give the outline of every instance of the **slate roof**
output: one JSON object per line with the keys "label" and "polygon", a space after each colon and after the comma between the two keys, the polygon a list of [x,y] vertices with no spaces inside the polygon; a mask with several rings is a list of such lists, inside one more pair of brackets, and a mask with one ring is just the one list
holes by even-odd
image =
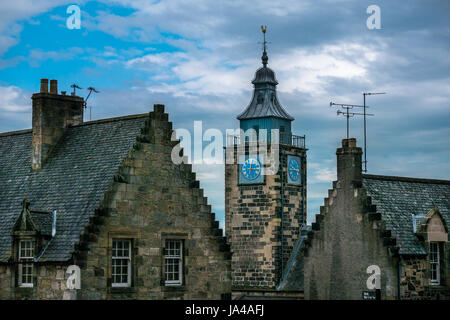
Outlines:
{"label": "slate roof", "polygon": [[50,212],[35,212],[31,211],[31,215],[33,220],[38,227],[42,235],[47,236],[51,236],[52,232],[53,218],[53,214]]}
{"label": "slate roof", "polygon": [[[50,212],[57,209],[56,235],[39,261],[66,261],[70,259],[76,243],[89,219],[93,215],[119,166],[136,140],[148,114],[144,114],[89,122],[68,128],[64,136],[40,171],[31,172],[31,130],[0,134],[0,262],[5,262],[11,257],[11,230],[22,209],[21,202],[25,198],[31,201],[30,209],[37,208]],[[47,222],[40,221],[44,226]]]}
{"label": "slate roof", "polygon": [[421,255],[427,253],[416,236],[413,231],[413,225],[412,214],[427,214],[436,204],[444,219],[448,230],[450,221],[450,181],[386,176],[368,175],[363,175],[363,187],[367,190],[367,194],[372,197],[372,203],[376,205],[377,212],[381,213],[382,219],[386,221],[386,228],[391,231],[396,240],[400,250],[399,253],[405,255]]}
{"label": "slate roof", "polygon": [[304,256],[301,250],[304,241],[307,237],[308,232],[311,230],[311,226],[306,225],[302,230],[299,238],[296,243],[289,259],[285,270],[277,290],[282,291],[304,291]]}
{"label": "slate roof", "polygon": [[252,82],[255,87],[252,99],[250,103],[244,111],[237,116],[237,120],[242,120],[266,117],[276,117],[292,121],[294,118],[288,114],[284,108],[281,105],[278,100],[276,92],[276,86],[278,83],[276,80],[274,71],[266,67],[262,67],[256,71],[255,77]]}

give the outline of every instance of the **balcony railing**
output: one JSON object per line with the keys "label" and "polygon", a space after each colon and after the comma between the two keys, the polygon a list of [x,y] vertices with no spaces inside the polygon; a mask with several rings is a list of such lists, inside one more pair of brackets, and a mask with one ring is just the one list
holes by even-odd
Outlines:
{"label": "balcony railing", "polygon": [[[305,148],[305,136],[302,136],[290,134],[280,134],[279,141],[280,144],[285,145],[293,146],[299,148]],[[241,136],[239,135],[228,135],[227,138],[227,145],[237,145],[241,143]],[[245,141],[248,142],[255,142],[258,144],[262,144],[266,141],[257,139],[252,141],[250,136],[245,136]]]}

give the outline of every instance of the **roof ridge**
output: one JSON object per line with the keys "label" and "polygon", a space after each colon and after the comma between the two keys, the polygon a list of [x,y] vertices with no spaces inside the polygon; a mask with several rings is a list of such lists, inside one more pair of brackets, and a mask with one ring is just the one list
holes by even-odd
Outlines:
{"label": "roof ridge", "polygon": [[143,114],[138,114],[122,116],[109,118],[99,119],[85,122],[71,126],[72,127],[76,127],[90,125],[101,123],[112,122],[124,120],[134,119],[148,117],[149,115],[149,113],[141,113]]}
{"label": "roof ridge", "polygon": [[425,178],[407,177],[395,176],[379,175],[367,174],[363,174],[362,177],[367,179],[384,180],[392,181],[413,182],[421,183],[438,184],[449,184],[450,186],[450,180],[436,179]]}
{"label": "roof ridge", "polygon": [[[89,121],[88,121],[78,124],[70,126],[71,127],[76,127],[95,124],[102,123],[118,121],[132,119],[148,117],[150,113],[141,113],[143,114],[138,114],[122,116],[109,118],[100,119]],[[28,129],[27,129],[12,131],[0,133],[0,137],[24,134],[32,132],[32,128]]]}
{"label": "roof ridge", "polygon": [[32,131],[32,129],[22,129],[24,130],[19,130],[6,132],[0,133],[0,137],[7,136],[18,135],[22,134],[31,133]]}

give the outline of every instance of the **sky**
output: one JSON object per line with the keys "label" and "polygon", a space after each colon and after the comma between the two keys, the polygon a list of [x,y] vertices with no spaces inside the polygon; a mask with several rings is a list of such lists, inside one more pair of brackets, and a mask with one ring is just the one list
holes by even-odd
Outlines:
{"label": "sky", "polygon": [[[330,0],[317,1],[273,0],[193,0],[147,1],[132,0],[98,1],[15,0],[0,2],[0,132],[31,128],[31,94],[39,91],[40,78],[57,79],[59,90],[71,91],[70,85],[75,83],[84,88],[92,86],[100,91],[88,100],[92,116],[87,111],[84,121],[149,112],[155,103],[164,104],[175,129],[193,130],[194,121],[203,121],[203,129],[216,128],[222,131],[240,126],[235,118],[250,102],[253,88],[251,82],[255,72],[261,65],[261,25],[267,25],[269,65],[275,72],[278,82],[278,97],[282,105],[294,117],[293,134],[306,135],[308,180],[308,223],[312,223],[336,177],[336,151],[346,134],[345,118],[336,114],[337,107],[330,107],[330,102],[361,105],[363,101],[362,92],[384,92],[388,94],[367,97],[368,112],[376,115],[367,119],[367,145],[368,173],[375,174],[444,179],[450,179],[450,2],[445,0],[400,1]],[[224,228],[224,165],[193,165],[198,178],[220,223]],[[350,137],[356,137],[359,146],[363,146],[363,118],[356,116],[350,119]],[[77,4],[81,11],[80,29],[68,29],[66,22],[70,15],[66,11],[71,4]],[[380,7],[380,29],[368,29],[366,22],[370,15],[365,11],[371,4]],[[85,89],[78,92],[82,96],[88,95]]]}

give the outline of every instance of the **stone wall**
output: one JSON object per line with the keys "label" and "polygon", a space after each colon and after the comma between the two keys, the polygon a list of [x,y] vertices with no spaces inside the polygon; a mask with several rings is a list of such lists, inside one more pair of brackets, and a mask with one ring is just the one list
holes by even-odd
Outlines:
{"label": "stone wall", "polygon": [[[232,268],[233,290],[245,291],[246,289],[257,288],[270,290],[275,288],[279,283],[283,267],[286,263],[299,236],[301,226],[306,216],[306,201],[303,201],[307,191],[301,187],[306,185],[306,150],[292,147],[282,147],[286,154],[280,164],[277,174],[264,176],[264,183],[254,184],[239,184],[239,166],[237,162],[237,149],[234,145],[234,164],[226,164],[225,169],[225,203],[227,236],[232,252]],[[286,169],[286,162],[287,154],[300,155],[303,160],[302,166],[303,184],[300,186],[287,184]],[[282,182],[284,187],[283,226],[283,236],[281,236],[281,221],[282,207],[281,198]],[[283,255],[281,243],[283,238]],[[283,180],[280,174],[284,175]]]}
{"label": "stone wall", "polygon": [[[79,293],[80,298],[87,299],[218,299],[231,294],[230,255],[228,246],[213,214],[189,164],[175,165],[171,159],[172,146],[176,143],[169,141],[173,130],[161,105],[156,105],[133,149],[124,161],[101,206],[83,238],[75,262],[82,266],[82,289]],[[113,238],[123,238],[132,239],[133,252],[132,266],[133,274],[131,288],[111,288],[111,244]],[[163,256],[165,239],[179,239],[184,241],[184,280],[182,286],[164,286],[164,260]]]}
{"label": "stone wall", "polygon": [[441,283],[438,285],[434,285],[430,284],[430,264],[427,257],[420,258],[414,257],[406,257],[402,258],[402,266],[400,275],[401,283],[401,299],[406,300],[450,300],[450,286],[447,275],[449,269],[444,267],[448,265],[448,257],[449,255],[448,248],[442,248],[446,254],[442,257],[444,261],[441,268]]}
{"label": "stone wall", "polygon": [[31,288],[22,288],[16,286],[16,271],[14,265],[0,265],[0,300],[11,299],[21,300],[24,299],[37,299],[42,300],[63,299],[64,292],[67,290],[66,285],[68,276],[66,272],[68,264],[34,264],[34,271],[35,275],[34,280],[34,286]]}
{"label": "stone wall", "polygon": [[304,281],[305,299],[348,299],[355,300],[362,299],[363,291],[368,291],[366,283],[369,276],[366,271],[370,265],[378,265],[381,270],[381,293],[383,299],[392,299],[396,298],[397,282],[397,259],[391,257],[388,246],[384,246],[382,238],[383,225],[366,195],[365,191],[361,186],[361,149],[356,147],[356,143],[343,145],[343,149],[338,149],[338,180],[333,183],[333,189],[329,190],[329,196],[324,201],[324,205],[320,209],[320,214],[316,215],[316,221],[312,225],[312,230],[305,242],[308,246],[305,250]]}
{"label": "stone wall", "polygon": [[[145,125],[133,148],[124,159],[103,199],[76,246],[73,259],[65,264],[35,264],[35,284],[33,288],[18,288],[15,283],[15,273],[13,265],[0,265],[0,299],[61,299],[65,298],[90,299],[218,299],[231,297],[231,256],[229,248],[217,221],[189,164],[174,164],[171,159],[172,147],[180,141],[171,141],[172,127],[162,105],[155,105],[155,111],[150,113]],[[111,288],[112,239],[121,238],[132,239],[131,287]],[[164,248],[166,239],[177,239],[183,242],[183,281],[181,286],[164,286]],[[66,285],[67,278],[66,269],[69,264],[77,264],[81,269],[81,289],[76,292],[67,290]]]}

